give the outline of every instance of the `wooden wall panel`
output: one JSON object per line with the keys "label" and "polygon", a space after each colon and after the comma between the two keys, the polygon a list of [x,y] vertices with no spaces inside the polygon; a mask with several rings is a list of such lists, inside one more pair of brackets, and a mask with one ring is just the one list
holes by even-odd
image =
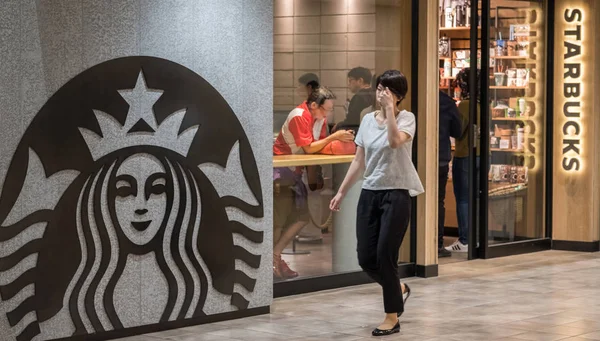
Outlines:
{"label": "wooden wall panel", "polygon": [[[600,239],[599,216],[600,204],[599,200],[600,160],[600,117],[598,113],[600,106],[597,91],[600,86],[600,69],[594,59],[600,57],[600,46],[595,37],[600,29],[599,20],[600,2],[596,0],[556,0],[555,43],[555,64],[554,134],[553,222],[553,239],[558,240],[590,242]],[[581,65],[581,75],[577,77],[565,76],[565,63]],[[580,108],[573,106],[572,111],[581,113],[579,117],[566,117],[563,107],[568,102],[580,102]],[[575,87],[579,86],[581,95],[569,98],[565,94],[565,85],[570,83]],[[565,59],[566,43],[572,44],[572,53],[577,53],[577,49],[581,46],[581,54]],[[579,150],[569,150],[566,140],[576,140]],[[573,34],[569,34],[566,30],[576,30],[580,24],[581,29],[581,41]],[[567,134],[563,133],[566,127]],[[579,169],[575,166],[579,163]]]}
{"label": "wooden wall panel", "polygon": [[[376,41],[375,64],[375,74],[379,75],[385,71],[391,69],[396,69],[402,71],[408,79],[408,83],[411,84],[411,51],[412,29],[411,25],[412,21],[412,0],[402,0],[398,1],[382,0],[377,0],[376,15]],[[411,101],[411,90],[410,88],[407,97],[402,104],[402,108],[406,110],[411,111],[410,105]]]}
{"label": "wooden wall panel", "polygon": [[418,19],[419,35],[418,56],[419,60],[418,71],[419,82],[418,91],[418,148],[419,152],[418,165],[418,171],[425,188],[425,194],[418,196],[417,218],[418,222],[417,249],[417,264],[424,266],[437,264],[437,228],[438,166],[438,151],[439,137],[438,128],[439,124],[438,117],[438,91],[439,79],[438,62],[438,0],[421,0],[419,4],[419,15]]}
{"label": "wooden wall panel", "polygon": [[[598,95],[600,88],[600,68],[597,64],[597,61],[600,56],[600,43],[595,39],[595,47],[594,56],[596,60],[596,69],[594,73],[594,81],[591,89],[595,92],[594,112],[595,116],[594,125],[595,132],[594,137],[596,141],[594,142],[595,148],[594,155],[596,155],[594,166],[594,168],[596,175],[594,186],[594,202],[600,206],[600,173],[600,145],[600,119],[598,112],[600,109],[600,97]],[[593,29],[596,34],[600,31],[600,1],[596,0],[591,5],[592,11],[595,15]],[[594,210],[594,220],[595,228],[591,231],[592,239],[595,240],[600,240],[600,210],[597,206]]]}

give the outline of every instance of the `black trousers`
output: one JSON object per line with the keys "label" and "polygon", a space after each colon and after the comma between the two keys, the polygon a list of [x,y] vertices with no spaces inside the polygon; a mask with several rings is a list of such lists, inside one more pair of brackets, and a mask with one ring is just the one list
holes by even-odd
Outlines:
{"label": "black trousers", "polygon": [[411,210],[411,199],[407,190],[390,190],[372,191],[363,189],[359,199],[357,211],[357,222],[358,260],[361,267],[369,276],[382,286],[383,292],[384,308],[386,313],[399,313],[404,311],[404,307],[398,272],[398,258],[399,250],[408,227]]}
{"label": "black trousers", "polygon": [[439,167],[438,199],[438,249],[442,248],[444,244],[444,237],[445,215],[445,207],[446,187],[448,179],[449,169],[449,165]]}

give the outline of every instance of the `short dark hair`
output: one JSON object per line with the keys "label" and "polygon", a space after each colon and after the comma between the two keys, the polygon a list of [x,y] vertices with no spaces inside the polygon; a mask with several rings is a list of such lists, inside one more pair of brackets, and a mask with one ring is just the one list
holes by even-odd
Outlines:
{"label": "short dark hair", "polygon": [[397,70],[387,70],[377,78],[375,86],[376,88],[380,85],[387,88],[399,98],[398,104],[405,98],[408,91],[408,83],[406,78],[404,74]]}
{"label": "short dark hair", "polygon": [[372,75],[369,69],[362,67],[355,67],[348,72],[347,76],[348,78],[352,78],[357,80],[362,78],[365,84],[369,84],[371,83]]}
{"label": "short dark hair", "polygon": [[319,79],[317,75],[313,73],[306,73],[298,78],[298,82],[303,85],[306,86],[311,86],[313,90],[319,87]]}
{"label": "short dark hair", "polygon": [[[471,99],[470,92],[470,68],[464,68],[457,74],[454,86],[458,86],[461,90],[461,94],[463,99]],[[481,76],[480,69],[477,69],[476,72],[477,85],[476,86],[476,99],[479,99],[480,95],[479,91],[480,87],[480,82]]]}
{"label": "short dark hair", "polygon": [[314,102],[315,103],[320,106],[324,104],[326,100],[331,100],[336,98],[335,94],[329,89],[326,87],[318,87],[320,88],[313,89],[307,100],[307,104],[309,105]]}

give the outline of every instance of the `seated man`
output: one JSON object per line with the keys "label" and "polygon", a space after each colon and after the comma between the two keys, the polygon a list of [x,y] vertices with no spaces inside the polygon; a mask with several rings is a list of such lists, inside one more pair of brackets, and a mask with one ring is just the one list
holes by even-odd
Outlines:
{"label": "seated man", "polygon": [[[328,88],[318,88],[310,94],[307,100],[290,112],[273,146],[273,155],[302,154],[310,154],[317,153],[333,140],[353,141],[354,137],[351,131],[341,130],[327,137],[326,132],[325,118],[334,108],[335,95]],[[298,273],[290,269],[286,262],[281,258],[281,254],[284,249],[309,221],[307,202],[307,190],[302,180],[302,176],[307,167],[297,167],[293,168],[283,167],[274,169],[273,185],[274,195],[274,229],[273,270],[275,279],[298,277]]]}
{"label": "seated man", "polygon": [[374,111],[375,94],[370,84],[372,79],[372,75],[370,71],[363,67],[357,67],[350,70],[347,75],[348,79],[348,88],[354,95],[347,105],[347,113],[344,120],[336,124],[334,131],[338,129],[351,129],[357,132],[361,121],[361,112],[367,108],[370,108]]}

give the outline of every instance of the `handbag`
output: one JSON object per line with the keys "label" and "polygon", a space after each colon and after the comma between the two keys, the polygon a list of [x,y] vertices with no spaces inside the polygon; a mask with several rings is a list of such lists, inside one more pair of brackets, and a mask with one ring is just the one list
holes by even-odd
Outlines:
{"label": "handbag", "polygon": [[354,155],[356,152],[356,144],[353,142],[347,142],[336,140],[326,145],[319,153],[327,155]]}

